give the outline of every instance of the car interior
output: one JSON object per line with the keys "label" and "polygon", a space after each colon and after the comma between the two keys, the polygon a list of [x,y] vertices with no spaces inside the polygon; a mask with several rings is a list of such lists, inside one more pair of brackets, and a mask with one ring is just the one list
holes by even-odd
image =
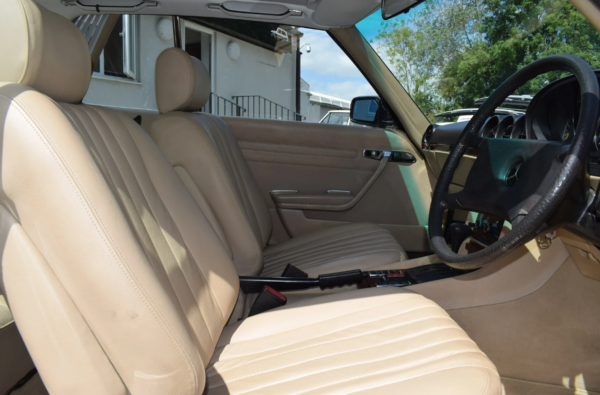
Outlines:
{"label": "car interior", "polygon": [[[221,3],[201,0],[2,0],[0,14],[0,394],[442,394],[555,395],[600,393],[600,172],[599,161],[600,73],[578,56],[556,52],[522,66],[484,99],[470,121],[432,123],[356,25],[373,14],[389,19],[422,3],[409,0],[227,0]],[[349,103],[349,125],[308,122],[305,113],[256,97],[215,95],[215,86],[238,86],[224,60],[240,67],[240,77],[267,88],[296,83],[287,93],[300,111],[300,36],[312,39],[322,33],[349,61],[376,94],[358,95]],[[496,112],[517,89],[542,74],[561,70],[569,75],[544,85],[521,112]],[[573,0],[571,5],[595,27],[600,29],[600,7],[592,0]],[[163,47],[150,47],[144,24],[149,20]],[[125,85],[145,104],[123,108],[119,103],[130,100]],[[212,44],[194,47],[191,26],[197,26],[197,42]],[[111,56],[118,56],[119,71],[112,70]],[[104,87],[112,95],[100,104]],[[126,41],[133,30],[138,41]],[[128,54],[139,53],[134,64]]]}

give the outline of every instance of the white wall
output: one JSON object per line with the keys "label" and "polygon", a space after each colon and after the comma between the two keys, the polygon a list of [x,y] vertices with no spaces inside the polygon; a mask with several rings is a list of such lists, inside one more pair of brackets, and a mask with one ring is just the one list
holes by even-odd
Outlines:
{"label": "white wall", "polygon": [[139,19],[139,82],[132,81],[118,78],[102,76],[94,73],[87,93],[83,100],[84,103],[113,107],[119,107],[131,109],[156,110],[156,105],[154,81],[154,72],[156,59],[163,50],[173,46],[173,41],[164,41],[158,36],[156,26],[161,16],[153,16],[141,15]]}
{"label": "white wall", "polygon": [[[233,38],[223,33],[215,32],[216,40],[215,62],[216,66],[213,75],[215,82],[215,93],[229,100],[233,100],[231,96],[259,95],[295,112],[295,53],[277,53],[238,39]],[[227,54],[227,46],[232,40],[240,46],[240,57],[236,60],[230,59]]]}
{"label": "white wall", "polygon": [[[233,100],[231,96],[256,95],[261,96],[295,112],[295,50],[291,53],[277,53],[218,32],[214,32],[214,69],[210,71],[214,80],[214,93],[229,100]],[[139,16],[139,82],[94,74],[83,103],[131,109],[156,110],[154,79],[156,57],[165,49],[173,46],[173,41],[163,41],[157,34],[156,26],[161,16]],[[240,47],[240,57],[236,60],[230,59],[227,54],[227,45],[234,40]],[[204,53],[210,46],[203,45],[203,62],[208,63],[208,57]],[[263,110],[261,116],[266,116]]]}

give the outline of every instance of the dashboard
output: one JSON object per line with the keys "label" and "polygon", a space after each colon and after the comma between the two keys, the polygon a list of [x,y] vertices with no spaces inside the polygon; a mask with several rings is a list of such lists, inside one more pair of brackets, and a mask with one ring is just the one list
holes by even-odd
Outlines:
{"label": "dashboard", "polygon": [[[479,133],[480,137],[491,138],[531,139],[557,141],[568,144],[573,138],[578,122],[580,106],[580,92],[578,83],[574,75],[552,82],[537,93],[523,114],[514,113],[509,115],[497,114],[487,119]],[[469,121],[446,124],[433,124],[424,135],[423,144],[423,149],[431,151],[442,150],[450,151]],[[597,149],[590,154],[590,175],[600,176],[600,137],[597,133],[594,145]],[[600,71],[596,71],[596,76],[600,81]]]}

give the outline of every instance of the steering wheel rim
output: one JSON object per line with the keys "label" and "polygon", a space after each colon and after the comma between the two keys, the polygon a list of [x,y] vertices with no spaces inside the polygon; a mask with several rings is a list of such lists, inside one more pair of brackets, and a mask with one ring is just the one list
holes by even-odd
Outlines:
{"label": "steering wheel rim", "polygon": [[[444,165],[433,192],[429,220],[429,236],[432,248],[441,260],[451,267],[464,270],[479,268],[509,253],[537,236],[545,223],[564,199],[578,177],[583,172],[596,129],[600,105],[598,81],[594,72],[588,64],[576,55],[558,54],[542,58],[520,69],[507,79],[481,106],[464,129]],[[549,184],[546,194],[541,195],[531,209],[505,236],[481,250],[467,255],[459,255],[449,248],[444,237],[443,226],[443,214],[446,209],[451,208],[448,199],[448,189],[461,159],[469,147],[479,146],[483,139],[477,135],[485,121],[510,94],[530,80],[544,73],[558,70],[569,71],[577,78],[581,93],[581,103],[579,119],[574,138],[559,169]],[[476,159],[471,172],[478,162]],[[517,140],[523,142],[528,140]]]}

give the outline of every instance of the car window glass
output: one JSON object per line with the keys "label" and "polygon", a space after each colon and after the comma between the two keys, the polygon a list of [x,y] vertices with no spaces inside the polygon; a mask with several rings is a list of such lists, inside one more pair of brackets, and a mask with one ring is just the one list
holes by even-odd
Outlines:
{"label": "car window glass", "polygon": [[[423,112],[432,120],[451,110],[476,108],[509,76],[519,69],[535,60],[551,54],[566,53],[579,56],[596,69],[600,68],[600,34],[568,0],[426,0],[409,11],[384,22],[380,12],[375,12],[355,25],[387,65]],[[538,76],[521,87],[502,106],[524,112],[535,93],[554,80],[564,77],[568,73],[556,71]]]}
{"label": "car window glass", "polygon": [[341,113],[331,113],[330,118],[330,123],[332,124],[343,125],[347,124],[349,119],[349,114]]}
{"label": "car window glass", "polygon": [[[348,125],[351,100],[356,96],[375,95],[374,90],[353,63],[326,32],[271,23],[224,19],[186,17],[180,19],[182,49],[198,59],[205,65],[211,76],[210,99],[204,107],[198,110],[218,115],[280,120],[330,123]],[[89,90],[83,103],[144,111],[156,111],[156,99],[154,93],[154,71],[156,59],[163,50],[174,46],[172,17],[144,15],[122,15],[117,21],[99,60],[95,66]],[[74,21],[85,32],[84,17]],[[324,119],[332,111],[343,111]]]}
{"label": "car window glass", "polygon": [[[138,15],[123,15],[118,18],[98,61],[94,66],[89,89],[83,100],[85,104],[99,105],[121,109],[146,111],[151,110],[156,111],[156,102],[154,90],[154,71],[156,59],[163,50],[173,46],[173,34],[171,17]],[[87,16],[83,16],[74,21],[76,25],[81,28],[88,39],[89,30],[89,21],[84,20]]]}

